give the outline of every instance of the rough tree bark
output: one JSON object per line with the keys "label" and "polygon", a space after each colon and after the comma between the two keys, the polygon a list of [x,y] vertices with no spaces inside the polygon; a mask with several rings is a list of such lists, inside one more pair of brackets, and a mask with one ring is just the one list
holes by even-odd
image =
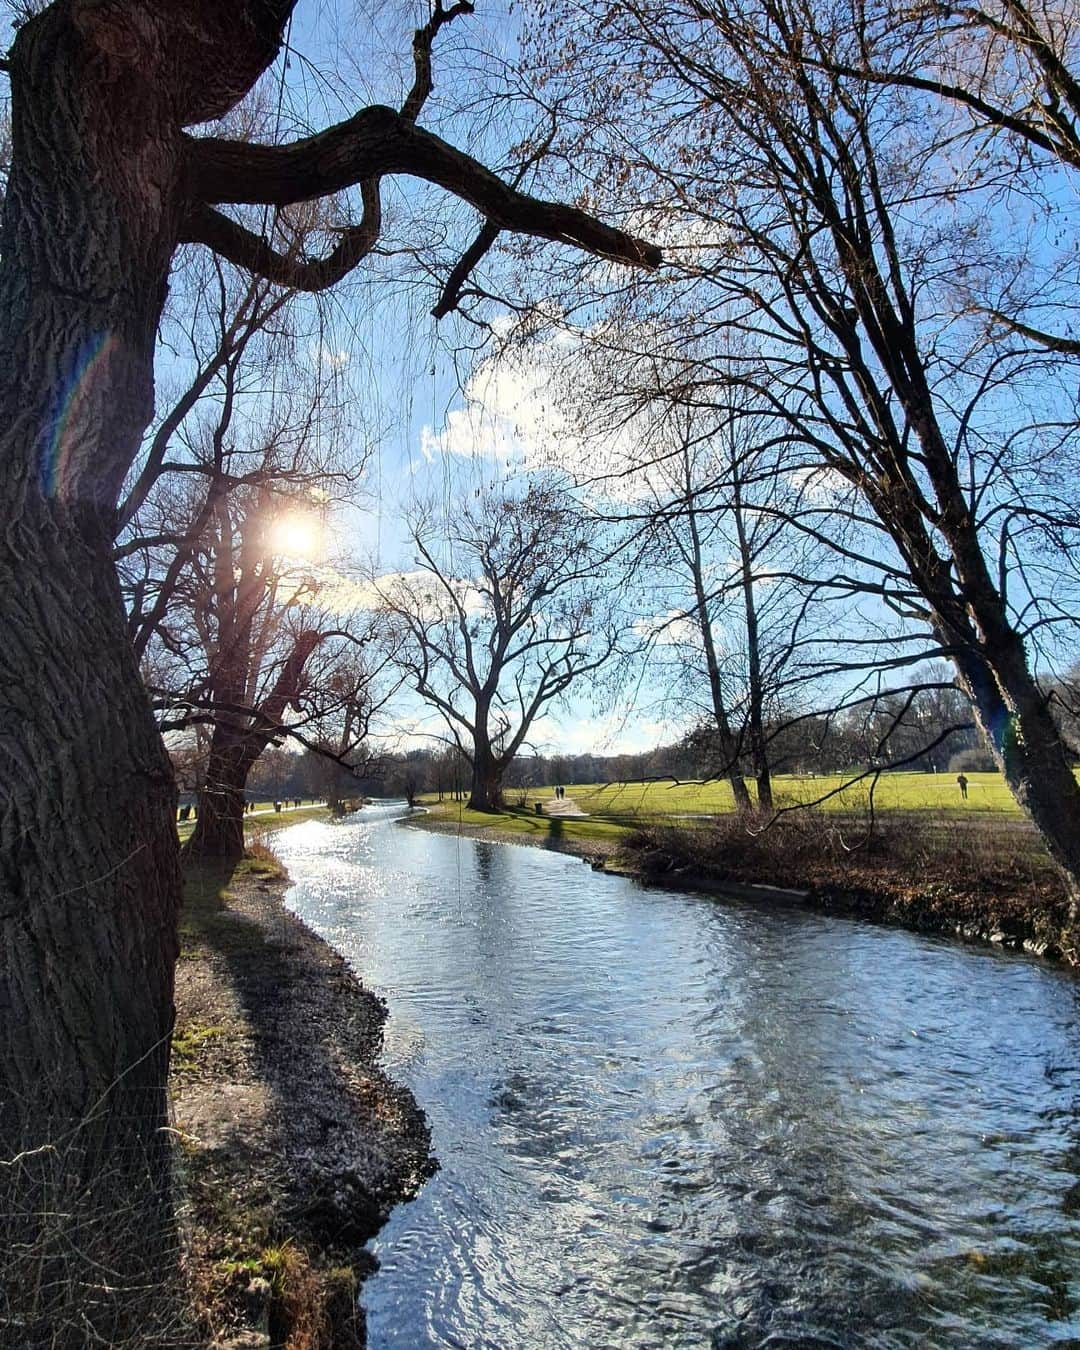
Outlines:
{"label": "rough tree bark", "polygon": [[[570,208],[535,203],[391,109],[370,110],[313,142],[257,152],[185,134],[183,128],[222,115],[241,98],[275,56],[294,0],[175,0],[164,6],[139,0],[58,0],[20,28],[5,66],[11,80],[13,155],[3,215],[0,272],[0,957],[0,1156],[35,1148],[40,1159],[63,1151],[72,1184],[103,1178],[119,1207],[126,1177],[166,1176],[161,1157],[179,890],[173,782],[131,651],[110,554],[118,495],[152,412],[154,343],[173,252],[182,238],[220,245],[231,257],[295,285],[327,285],[358,261],[378,230],[375,210],[317,272],[279,258],[211,208],[210,201],[260,200],[285,205],[364,180],[365,206],[375,202],[381,172],[415,172],[474,202],[498,228],[524,229],[638,263],[656,264],[658,254]],[[0,1168],[0,1214],[30,1241],[45,1219],[26,1158],[22,1166]],[[147,1229],[133,1222],[124,1252],[97,1281],[112,1291],[143,1278]],[[112,1335],[106,1315],[86,1296],[82,1314]]]}
{"label": "rough tree bark", "polygon": [[502,806],[502,779],[506,765],[500,761],[478,731],[476,737],[472,754],[471,790],[468,805],[470,809],[481,811],[499,811]]}
{"label": "rough tree bark", "polygon": [[[43,1206],[93,1209],[106,1188],[120,1228],[131,1192],[144,1195],[147,1177],[165,1178],[161,1154],[179,888],[172,777],[126,637],[120,594],[109,556],[115,500],[151,411],[154,340],[179,221],[180,139],[157,50],[123,51],[93,40],[94,17],[64,5],[21,29],[12,52],[14,156],[5,203],[0,268],[0,903],[0,1156],[36,1149],[41,1166],[0,1169],[0,1212],[12,1227],[0,1239],[42,1244],[37,1217]],[[112,1279],[139,1279],[138,1245],[129,1233],[133,1260]],[[142,1230],[144,1253],[156,1233]]]}

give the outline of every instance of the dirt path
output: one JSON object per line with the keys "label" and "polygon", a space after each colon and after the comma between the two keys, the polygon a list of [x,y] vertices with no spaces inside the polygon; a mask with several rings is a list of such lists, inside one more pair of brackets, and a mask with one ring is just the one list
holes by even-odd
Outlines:
{"label": "dirt path", "polygon": [[203,874],[190,880],[182,927],[183,949],[178,969],[173,1084],[175,1120],[182,1142],[191,1236],[193,1286],[214,1344],[240,1346],[362,1346],[364,1329],[356,1311],[357,1285],[371,1264],[361,1247],[382,1225],[392,1205],[413,1195],[432,1168],[426,1122],[409,1093],[386,1078],[378,1064],[386,1006],[357,980],[339,955],[282,907],[283,878],[241,869],[221,886],[222,877]]}
{"label": "dirt path", "polygon": [[551,817],[574,818],[588,818],[588,813],[582,810],[576,801],[572,798],[544,800],[543,805],[544,814]]}

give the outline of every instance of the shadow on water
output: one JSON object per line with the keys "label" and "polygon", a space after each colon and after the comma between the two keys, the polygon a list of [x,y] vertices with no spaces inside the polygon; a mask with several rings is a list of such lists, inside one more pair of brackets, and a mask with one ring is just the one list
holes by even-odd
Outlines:
{"label": "shadow on water", "polygon": [[345,952],[390,1002],[386,1057],[428,1110],[443,1168],[414,1203],[395,1211],[376,1245],[382,1269],[365,1290],[372,1346],[608,1347],[907,1346],[1003,1347],[1080,1344],[1080,1230],[1077,1225],[1080,1076],[1080,988],[1074,976],[1035,963],[836,919],[636,887],[555,852],[360,824],[330,840],[316,825],[287,832],[281,850],[297,883],[289,903]]}

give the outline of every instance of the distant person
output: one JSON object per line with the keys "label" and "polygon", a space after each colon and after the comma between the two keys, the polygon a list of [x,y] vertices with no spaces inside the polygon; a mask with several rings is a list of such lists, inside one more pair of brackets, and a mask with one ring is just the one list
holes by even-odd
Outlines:
{"label": "distant person", "polygon": [[960,788],[962,799],[966,800],[968,797],[968,778],[961,772],[957,777],[957,782]]}
{"label": "distant person", "polygon": [[274,805],[275,812],[281,813],[283,803],[279,800],[275,800]]}

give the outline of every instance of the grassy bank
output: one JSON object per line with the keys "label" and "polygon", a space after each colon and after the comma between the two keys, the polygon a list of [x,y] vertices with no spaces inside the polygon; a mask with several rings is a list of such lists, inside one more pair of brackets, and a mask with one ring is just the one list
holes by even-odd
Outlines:
{"label": "grassy bank", "polygon": [[[918,813],[959,820],[986,815],[1023,818],[1000,773],[968,773],[968,798],[962,796],[954,773],[888,772],[873,780],[853,781],[853,775],[806,776],[778,775],[772,780],[776,807],[805,806],[823,799],[820,810],[849,815],[867,810],[872,802],[876,811]],[[721,814],[733,811],[732,793],[728,782],[676,783],[659,782],[576,785],[566,789],[582,810],[590,814],[618,820],[659,819],[676,815]],[[550,797],[551,789],[540,789],[534,794],[544,800]]]}
{"label": "grassy bank", "polygon": [[[181,926],[171,1090],[178,1139],[189,1280],[205,1343],[220,1346],[282,1346],[300,1350],[363,1345],[364,1331],[356,1295],[370,1264],[360,1248],[380,1227],[392,1205],[414,1193],[430,1165],[426,1125],[411,1096],[385,1078],[377,1064],[386,1009],[352,974],[339,956],[282,906],[287,877],[262,836],[244,860],[228,873],[201,867],[187,876]],[[298,812],[273,824],[293,824]]]}
{"label": "grassy bank", "polygon": [[[1028,825],[1000,773],[966,773],[968,797],[964,798],[953,774],[897,772],[882,774],[876,781],[845,776],[776,775],[773,780],[774,806],[779,809],[798,807],[849,817],[873,811],[878,814],[905,813],[952,821],[1005,820]],[[567,786],[567,796],[595,824],[604,822],[625,827],[681,819],[689,823],[701,817],[732,814],[735,808],[729,783],[715,780],[706,782],[624,782]],[[547,806],[555,800],[552,787],[527,789],[525,807],[511,806],[502,814],[513,819],[499,828],[529,832],[518,818],[534,816],[536,800]],[[429,793],[419,800],[441,818],[456,812],[461,824],[472,826],[489,818]],[[521,795],[515,790],[507,793],[508,803]]]}
{"label": "grassy bank", "polygon": [[[280,813],[274,812],[270,803],[270,810],[264,814],[251,814],[245,817],[245,826],[248,833],[270,831],[286,827],[308,819],[329,817],[329,811],[326,805],[322,804],[284,810]],[[195,820],[178,821],[177,832],[181,843],[185,842],[195,830]]]}
{"label": "grassy bank", "polygon": [[507,807],[498,813],[473,811],[463,804],[445,800],[441,803],[432,797],[420,799],[426,814],[412,817],[410,823],[423,828],[440,832],[459,833],[465,836],[526,844],[577,853],[608,853],[617,851],[633,828],[632,824],[604,818],[560,818],[537,814],[534,808]]}

